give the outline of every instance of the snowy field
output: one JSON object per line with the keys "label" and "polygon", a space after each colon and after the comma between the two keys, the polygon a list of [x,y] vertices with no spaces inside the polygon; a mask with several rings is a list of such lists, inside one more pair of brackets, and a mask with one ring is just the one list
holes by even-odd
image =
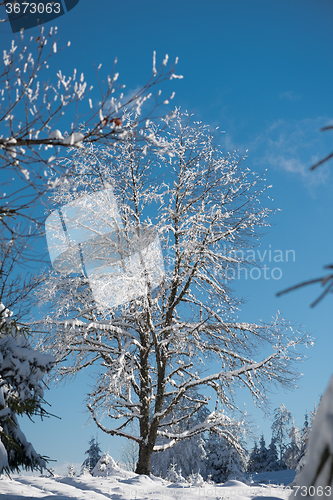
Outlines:
{"label": "snowy field", "polygon": [[125,471],[106,477],[93,477],[88,475],[75,477],[52,477],[13,475],[11,480],[3,475],[0,480],[0,500],[19,500],[37,498],[51,500],[71,500],[75,499],[82,500],[173,500],[177,499],[190,500],[200,499],[225,500],[235,499],[240,500],[266,499],[285,500],[291,494],[288,486],[295,476],[294,471],[285,471],[259,474],[253,477],[253,482],[248,484],[238,481],[230,480],[223,484],[215,485],[206,484],[200,485],[174,484],[153,476],[142,476]]}

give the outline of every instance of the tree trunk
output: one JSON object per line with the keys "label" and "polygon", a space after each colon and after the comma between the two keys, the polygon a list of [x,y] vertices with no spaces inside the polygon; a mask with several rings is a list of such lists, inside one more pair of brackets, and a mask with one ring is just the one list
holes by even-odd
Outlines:
{"label": "tree trunk", "polygon": [[139,456],[135,472],[138,474],[141,474],[150,475],[150,461],[152,453],[152,448],[148,445],[149,446],[145,445],[146,446],[140,446],[139,451]]}

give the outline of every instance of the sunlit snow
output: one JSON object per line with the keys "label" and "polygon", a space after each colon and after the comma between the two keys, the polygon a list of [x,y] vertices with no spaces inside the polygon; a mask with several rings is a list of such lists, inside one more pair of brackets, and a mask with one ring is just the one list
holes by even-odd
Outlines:
{"label": "sunlit snow", "polygon": [[235,480],[229,480],[223,484],[211,484],[205,483],[200,486],[187,483],[172,483],[154,476],[145,476],[122,470],[117,465],[114,474],[105,477],[94,477],[87,475],[83,475],[76,477],[53,477],[14,475],[11,480],[3,475],[0,482],[1,498],[8,500],[21,500],[25,498],[34,498],[58,500],[104,500],[108,499],[117,500],[173,500],[177,499],[190,500],[202,499],[209,500],[235,499],[240,500],[268,499],[283,500],[287,499],[291,491],[289,484],[294,479],[294,471],[282,471],[257,475],[255,482],[249,478],[248,484]]}

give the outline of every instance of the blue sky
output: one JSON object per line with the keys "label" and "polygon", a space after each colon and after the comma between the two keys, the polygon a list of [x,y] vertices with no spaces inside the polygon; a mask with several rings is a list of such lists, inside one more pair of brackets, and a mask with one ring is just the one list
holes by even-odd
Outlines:
{"label": "blue sky", "polygon": [[[89,83],[96,84],[93,64],[103,63],[104,76],[110,71],[117,56],[121,83],[126,83],[128,92],[144,84],[150,76],[154,49],[160,63],[167,52],[171,59],[179,57],[178,72],[184,76],[184,80],[173,80],[164,91],[175,90],[174,105],[193,112],[196,118],[222,131],[219,142],[226,153],[235,149],[247,154],[246,165],[260,172],[265,171],[271,200],[267,200],[268,205],[279,210],[271,219],[272,226],[261,239],[260,255],[267,250],[264,262],[271,270],[277,265],[269,257],[269,250],[294,251],[295,259],[278,263],[280,279],[266,278],[235,280],[236,295],[247,299],[238,316],[246,321],[269,320],[279,309],[284,317],[303,326],[316,340],[316,346],[308,351],[309,359],[299,368],[304,375],[296,392],[277,392],[272,395],[272,409],[283,402],[296,419],[296,424],[302,427],[305,411],[311,410],[325,388],[331,374],[331,356],[333,341],[329,296],[313,310],[309,306],[320,290],[312,287],[277,298],[276,292],[305,279],[320,276],[323,265],[332,263],[332,205],[333,161],[314,172],[308,171],[311,164],[333,150],[333,132],[320,132],[320,127],[333,122],[332,96],[333,70],[332,50],[333,42],[332,22],[333,6],[331,0],[205,0],[134,1],[116,2],[109,0],[81,0],[74,9],[57,20],[60,46],[70,40],[71,46],[59,54],[50,67],[50,78],[60,68],[64,74],[71,74],[74,67],[85,75]],[[93,424],[85,426],[88,417],[84,405],[84,395],[91,380],[85,374],[75,381],[49,391],[46,398],[52,405],[51,411],[63,419],[52,419],[33,425],[28,422],[22,425],[38,451],[58,461],[54,468],[60,468],[66,463],[82,464],[88,440],[98,432]],[[257,425],[257,436],[264,431],[266,442],[270,440],[270,421],[241,393],[239,399],[244,400]],[[121,441],[104,435],[99,430],[98,437],[102,447],[117,459]],[[9,25],[2,25],[0,36],[1,51],[8,47],[12,37]]]}

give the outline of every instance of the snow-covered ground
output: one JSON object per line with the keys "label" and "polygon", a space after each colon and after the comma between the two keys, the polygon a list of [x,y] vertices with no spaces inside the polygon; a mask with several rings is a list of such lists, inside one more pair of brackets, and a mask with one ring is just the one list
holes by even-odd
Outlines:
{"label": "snow-covered ground", "polygon": [[204,499],[209,500],[226,500],[230,499],[241,500],[263,500],[267,499],[284,500],[288,498],[290,490],[287,485],[294,479],[294,471],[285,471],[259,474],[253,477],[253,483],[248,484],[238,481],[230,480],[223,484],[215,485],[205,484],[201,486],[196,486],[185,484],[174,484],[153,476],[142,476],[124,471],[106,477],[94,477],[87,475],[75,477],[52,477],[13,475],[12,480],[2,475],[0,481],[0,500],[19,500],[37,498],[51,500],[111,500],[173,500],[177,499],[188,500]]}

